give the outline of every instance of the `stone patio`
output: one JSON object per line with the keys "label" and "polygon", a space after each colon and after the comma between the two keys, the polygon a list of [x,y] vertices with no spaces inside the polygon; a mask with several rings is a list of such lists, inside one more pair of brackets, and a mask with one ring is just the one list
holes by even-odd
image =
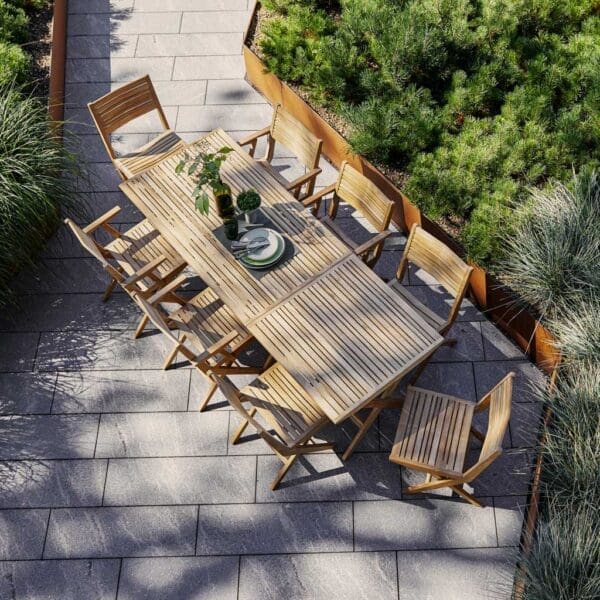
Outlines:
{"label": "stone patio", "polygon": [[[402,485],[419,477],[387,461],[399,413],[385,412],[348,463],[331,453],[310,456],[295,466],[277,492],[268,489],[278,462],[265,444],[254,438],[233,448],[227,441],[239,420],[222,399],[213,410],[201,414],[196,411],[203,379],[184,362],[166,372],[159,369],[167,347],[156,332],[134,341],[132,335],[139,313],[125,294],[117,292],[106,304],[100,300],[106,281],[95,263],[62,229],[51,242],[36,273],[22,273],[15,282],[22,302],[20,314],[1,317],[0,332],[0,599],[240,599],[460,599],[509,598],[539,412],[529,386],[542,386],[543,377],[518,349],[466,301],[453,333],[459,345],[438,351],[418,383],[474,401],[510,369],[518,374],[512,417],[503,455],[475,484],[474,491],[488,506],[480,510],[447,495],[402,496]],[[242,32],[248,19],[248,0],[70,0],[67,76],[68,129],[79,138],[75,147],[93,175],[85,196],[88,220],[119,203],[123,210],[116,220],[124,228],[141,217],[118,191],[118,178],[91,123],[86,103],[121,83],[149,72],[172,125],[187,141],[220,126],[238,137],[268,124],[272,108],[243,81]],[[406,282],[416,295],[438,311],[447,302],[437,286],[419,271],[410,271]],[[157,132],[157,121],[144,118],[124,130],[115,140],[121,151],[138,146]],[[376,269],[385,277],[393,276],[405,239],[395,233]],[[366,223],[345,210],[344,226],[358,240],[365,236]],[[355,430],[349,425],[324,433],[343,450]],[[300,168],[282,151],[275,162],[289,178]],[[324,161],[320,186],[335,181],[336,171]]]}

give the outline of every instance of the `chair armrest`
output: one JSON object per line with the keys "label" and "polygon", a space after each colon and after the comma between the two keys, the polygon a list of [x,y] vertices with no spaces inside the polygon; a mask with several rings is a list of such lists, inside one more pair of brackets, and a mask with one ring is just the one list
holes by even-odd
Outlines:
{"label": "chair armrest", "polygon": [[101,216],[82,229],[85,233],[90,234],[99,228],[102,227],[117,237],[120,237],[120,232],[119,232],[107,223],[121,211],[121,209],[119,206],[115,206]]}
{"label": "chair armrest", "polygon": [[299,195],[300,189],[302,185],[315,179],[322,171],[321,167],[317,167],[290,182],[286,185],[286,189],[291,192],[295,191],[296,198]]}
{"label": "chair armrest", "polygon": [[243,147],[243,146],[250,145],[251,147],[249,151],[250,156],[254,157],[254,155],[258,139],[266,135],[270,134],[271,127],[269,126],[240,139],[238,142],[239,145]]}
{"label": "chair armrest", "polygon": [[323,197],[330,193],[335,192],[336,184],[337,183],[333,183],[312,195],[302,200],[302,202],[305,207],[309,207],[317,203],[316,209],[318,209],[321,201]]}
{"label": "chair armrest", "polygon": [[195,360],[199,363],[206,363],[208,359],[225,350],[226,346],[233,342],[240,332],[233,330],[228,334],[212,345],[203,352],[196,356]]}
{"label": "chair armrest", "polygon": [[166,256],[162,255],[156,258],[150,262],[130,276],[124,280],[122,284],[125,288],[129,289],[135,284],[139,281],[151,275],[154,270],[159,266],[166,260]]}
{"label": "chair armrest", "polygon": [[355,255],[361,256],[375,247],[383,243],[386,238],[393,233],[389,230],[387,230],[378,234],[371,239],[357,247],[355,250]]}
{"label": "chair armrest", "polygon": [[148,301],[152,306],[162,301],[165,296],[167,296],[173,292],[178,288],[188,279],[187,275],[180,275],[172,281],[165,286],[161,288],[150,297]]}

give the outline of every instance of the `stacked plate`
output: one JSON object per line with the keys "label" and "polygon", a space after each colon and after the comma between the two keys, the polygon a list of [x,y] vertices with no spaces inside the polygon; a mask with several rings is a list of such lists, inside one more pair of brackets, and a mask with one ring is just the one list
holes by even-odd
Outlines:
{"label": "stacked plate", "polygon": [[285,251],[285,239],[276,231],[266,228],[259,228],[249,231],[240,238],[240,242],[247,243],[258,238],[267,238],[268,244],[240,258],[240,262],[252,269],[266,269],[275,265],[282,257]]}

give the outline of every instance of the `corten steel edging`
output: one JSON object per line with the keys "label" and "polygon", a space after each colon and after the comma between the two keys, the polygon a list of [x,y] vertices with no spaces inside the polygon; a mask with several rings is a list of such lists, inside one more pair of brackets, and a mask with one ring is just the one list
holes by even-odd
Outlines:
{"label": "corten steel edging", "polygon": [[[461,247],[441,227],[429,219],[373,165],[361,157],[350,153],[345,139],[286,84],[275,75],[268,72],[259,57],[245,44],[243,48],[247,80],[274,105],[280,104],[313,132],[318,137],[323,140],[323,152],[333,165],[338,167],[345,159],[377,185],[396,204],[392,220],[406,233],[415,222],[461,254]],[[515,297],[479,265],[474,265],[474,271],[471,282],[470,292],[478,306],[542,369],[547,373],[551,373],[557,362],[553,336],[532,314],[522,308]]]}
{"label": "corten steel edging", "polygon": [[68,4],[68,0],[54,0],[53,15],[51,29],[51,50],[48,107],[50,120],[61,123],[64,119],[65,75],[66,45],[67,14]]}

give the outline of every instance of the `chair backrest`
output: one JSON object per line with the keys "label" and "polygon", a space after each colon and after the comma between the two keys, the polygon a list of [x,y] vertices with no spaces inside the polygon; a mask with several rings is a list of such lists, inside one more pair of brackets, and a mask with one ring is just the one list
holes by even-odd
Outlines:
{"label": "chair backrest", "polygon": [[260,437],[271,447],[280,454],[285,455],[289,455],[289,450],[286,445],[281,442],[258,422],[243,405],[243,397],[239,390],[227,376],[223,376],[212,374],[212,378],[217,384],[219,388],[230,404],[255,430]]}
{"label": "chair backrest", "polygon": [[[348,203],[368,219],[366,220],[381,233],[389,227],[394,203],[371,181],[354,168],[346,160],[341,165],[335,192],[340,199]],[[329,215],[335,217],[334,213]]]}
{"label": "chair backrest", "polygon": [[478,461],[463,474],[467,482],[475,478],[493,462],[502,452],[502,443],[508,427],[511,411],[511,403],[515,373],[511,372],[507,375],[477,403],[476,411],[487,408],[489,412],[487,430]]}
{"label": "chair backrest", "polygon": [[150,77],[147,75],[124,85],[87,105],[89,109],[109,155],[114,159],[116,155],[110,142],[110,134],[117,130],[129,122],[156,109],[164,129],[169,129],[169,125],[162,107],[159,101]]}
{"label": "chair backrest", "polygon": [[274,110],[271,128],[271,137],[277,142],[282,144],[294,153],[300,161],[306,168],[311,169],[318,167],[321,152],[322,140],[316,138],[310,130],[284,110],[281,105],[277,105]]}
{"label": "chair backrest", "polygon": [[398,267],[396,276],[398,280],[402,280],[409,262],[424,270],[443,286],[448,293],[454,298],[446,324],[444,328],[444,332],[448,329],[455,319],[467,289],[473,268],[467,264],[446,245],[415,223],[412,228],[402,257]]}
{"label": "chair backrest", "polygon": [[104,270],[113,278],[120,283],[124,280],[123,274],[114,267],[109,261],[105,255],[106,251],[101,247],[91,235],[87,233],[69,218],[68,217],[65,221],[84,249],[100,262]]}

